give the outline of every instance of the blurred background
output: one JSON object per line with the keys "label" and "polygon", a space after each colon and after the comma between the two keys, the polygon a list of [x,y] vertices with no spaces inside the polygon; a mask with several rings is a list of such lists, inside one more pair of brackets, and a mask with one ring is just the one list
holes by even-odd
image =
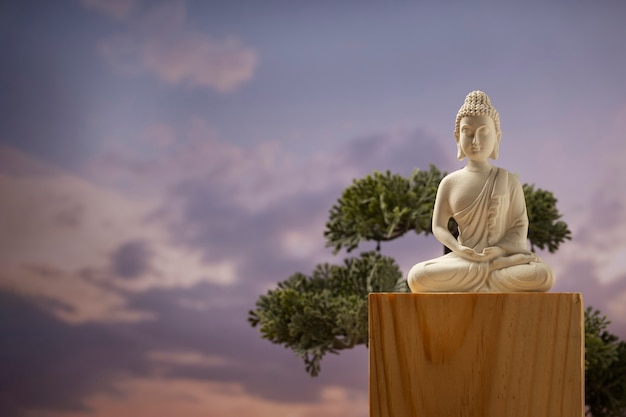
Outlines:
{"label": "blurred background", "polygon": [[[498,165],[518,174],[521,181],[553,192],[574,237],[553,254],[540,254],[557,272],[555,291],[582,291],[586,304],[599,309],[613,321],[610,331],[626,339],[626,25],[626,3],[615,1],[576,2],[418,1],[273,1],[26,0],[1,2],[0,13],[0,415],[11,417],[208,416],[367,417],[367,351],[363,346],[324,359],[320,376],[312,379],[291,351],[262,340],[246,319],[258,296],[297,271],[308,274],[318,262],[341,262],[344,254],[333,256],[322,235],[329,210],[351,181],[379,169],[407,175],[415,168],[428,169],[429,162],[448,172],[459,168],[453,134],[456,113],[468,91],[485,90],[500,113],[503,133]],[[408,236],[382,246],[382,252],[396,259],[405,273],[415,263],[441,254],[441,247],[432,236]]]}

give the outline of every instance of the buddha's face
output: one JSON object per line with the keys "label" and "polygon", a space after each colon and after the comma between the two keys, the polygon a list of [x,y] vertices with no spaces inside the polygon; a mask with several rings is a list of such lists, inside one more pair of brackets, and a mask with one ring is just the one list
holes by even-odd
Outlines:
{"label": "buddha's face", "polygon": [[457,140],[460,149],[470,160],[480,162],[485,161],[490,157],[497,157],[495,150],[499,142],[499,138],[496,133],[495,124],[491,117],[486,116],[466,116],[461,119],[459,127],[459,137]]}

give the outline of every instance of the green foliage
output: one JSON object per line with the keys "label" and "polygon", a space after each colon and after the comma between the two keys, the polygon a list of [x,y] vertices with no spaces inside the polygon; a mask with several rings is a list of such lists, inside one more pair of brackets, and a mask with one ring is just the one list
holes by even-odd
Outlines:
{"label": "green foliage", "polygon": [[376,171],[362,179],[354,180],[352,185],[345,189],[337,204],[332,207],[324,234],[327,239],[327,246],[332,247],[335,254],[344,247],[349,252],[357,247],[361,241],[373,241],[377,242],[393,240],[413,230],[417,233],[430,233],[432,214],[437,188],[445,173],[440,172],[435,166],[431,165],[428,171],[414,170],[408,179],[388,171],[384,174]]}
{"label": "green foliage", "polygon": [[533,185],[524,184],[523,187],[526,203],[529,222],[528,237],[531,243],[531,248],[534,252],[536,246],[541,249],[547,249],[550,253],[554,253],[562,242],[571,239],[571,233],[566,223],[560,220],[561,216],[556,206],[557,200],[551,192],[540,189],[535,190]]}
{"label": "green foliage", "polygon": [[310,277],[298,272],[279,284],[277,288],[259,297],[255,310],[250,311],[248,319],[252,326],[258,326],[263,337],[276,344],[283,345],[291,349],[304,360],[307,372],[313,376],[319,374],[321,358],[327,353],[336,353],[340,350],[367,343],[367,294],[371,292],[406,292],[408,288],[399,268],[393,259],[374,252],[365,252],[359,258],[347,258],[342,265],[321,264],[317,266]]}
{"label": "green foliage", "polygon": [[[414,170],[408,179],[396,174],[375,172],[361,179],[354,180],[352,184],[346,188],[337,202],[331,209],[324,234],[327,240],[327,246],[332,247],[335,254],[344,248],[349,252],[356,249],[361,241],[374,241],[378,243],[393,240],[412,230],[416,233],[431,234],[432,213],[438,185],[446,173],[431,165],[428,171]],[[523,187],[529,220],[528,237],[533,251],[537,248],[548,249],[550,253],[554,253],[562,242],[571,239],[571,233],[566,223],[560,220],[561,216],[556,206],[557,200],[552,193],[524,183]],[[456,226],[451,219],[451,231]]]}
{"label": "green foliage", "polygon": [[618,337],[608,332],[606,328],[610,322],[598,311],[588,307],[585,313],[585,400],[590,414],[594,417],[621,417],[626,415],[626,342],[619,341]]}

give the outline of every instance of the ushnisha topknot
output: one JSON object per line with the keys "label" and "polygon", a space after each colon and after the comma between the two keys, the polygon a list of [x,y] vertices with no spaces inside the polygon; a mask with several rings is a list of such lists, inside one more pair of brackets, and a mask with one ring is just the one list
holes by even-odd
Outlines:
{"label": "ushnisha topknot", "polygon": [[464,103],[457,114],[454,133],[456,138],[459,139],[460,129],[460,122],[463,117],[468,116],[481,116],[486,115],[492,118],[494,122],[497,136],[500,137],[501,133],[500,128],[500,121],[498,112],[493,106],[487,94],[481,91],[477,90],[469,93],[466,97]]}

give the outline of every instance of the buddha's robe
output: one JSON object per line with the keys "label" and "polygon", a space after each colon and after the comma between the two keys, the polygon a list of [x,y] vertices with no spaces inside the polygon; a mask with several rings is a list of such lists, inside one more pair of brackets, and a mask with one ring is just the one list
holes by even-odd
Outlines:
{"label": "buddha's robe", "polygon": [[523,196],[523,190],[516,176],[501,168],[494,167],[478,197],[466,208],[453,215],[459,227],[459,243],[481,253],[485,248],[497,246],[505,250],[507,254],[488,262],[476,262],[465,259],[453,252],[437,258],[416,264],[409,272],[408,283],[412,292],[451,292],[548,291],[554,283],[554,274],[550,267],[538,257],[528,250],[527,242],[528,219]]}

